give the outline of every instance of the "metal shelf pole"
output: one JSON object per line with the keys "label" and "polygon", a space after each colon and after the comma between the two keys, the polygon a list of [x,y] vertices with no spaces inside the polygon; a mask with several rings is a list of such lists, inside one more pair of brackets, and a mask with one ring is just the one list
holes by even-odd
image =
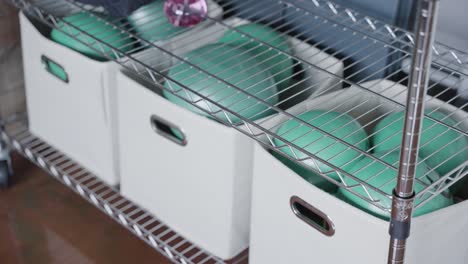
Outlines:
{"label": "metal shelf pole", "polygon": [[[7,145],[4,141],[0,135],[0,137],[0,161],[5,160],[6,160],[7,154],[8,154],[7,149]],[[2,123],[3,122],[1,118],[0,119],[0,134],[1,136],[2,134],[4,129]]]}
{"label": "metal shelf pole", "polygon": [[412,60],[412,64],[408,88],[408,94],[406,107],[404,131],[401,151],[397,185],[393,194],[392,209],[389,233],[391,237],[390,242],[388,261],[389,264],[400,264],[404,263],[406,245],[406,241],[410,234],[410,227],[415,195],[413,187],[416,169],[422,124],[422,120],[424,112],[425,98],[429,80],[432,58],[432,47],[434,40],[435,28],[437,17],[438,0],[419,0],[416,18],[417,22],[415,34],[416,40]]}
{"label": "metal shelf pole", "polygon": [[8,147],[6,143],[3,139],[1,135],[3,134],[3,130],[4,128],[2,122],[3,122],[1,118],[0,119],[0,189],[7,188],[9,183],[9,179],[13,173],[11,163],[10,153]]}

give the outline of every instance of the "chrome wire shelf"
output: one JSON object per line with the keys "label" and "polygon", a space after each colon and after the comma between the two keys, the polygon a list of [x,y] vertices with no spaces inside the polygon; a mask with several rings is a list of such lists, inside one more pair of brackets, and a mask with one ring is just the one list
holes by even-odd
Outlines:
{"label": "chrome wire shelf", "polygon": [[[331,33],[327,30],[330,26],[341,32],[352,32],[353,38],[347,40],[347,50],[355,49],[350,55],[342,56],[343,50],[332,46],[321,49],[329,54],[340,58],[345,64],[345,72],[364,63],[369,65],[344,77],[339,76],[329,71],[334,65],[320,67],[310,61],[316,54],[304,59],[288,51],[281,50],[248,33],[239,31],[236,26],[218,18],[208,16],[206,20],[219,28],[213,32],[201,30],[193,34],[183,34],[195,29],[180,30],[170,41],[153,43],[144,38],[124,19],[105,16],[99,8],[81,4],[70,0],[12,0],[16,5],[28,14],[53,28],[58,29],[93,49],[100,52],[110,60],[114,60],[126,69],[139,77],[189,103],[221,123],[234,128],[254,139],[266,147],[281,154],[282,148],[288,148],[295,153],[295,157],[286,157],[305,166],[311,162],[320,162],[330,167],[332,171],[314,171],[329,181],[355,194],[366,201],[384,210],[390,211],[392,193],[382,190],[387,186],[395,186],[396,178],[381,185],[372,184],[371,180],[380,175],[375,175],[366,180],[360,179],[329,162],[332,158],[325,160],[316,156],[318,150],[313,153],[304,146],[298,145],[297,139],[288,141],[276,130],[285,122],[294,120],[300,123],[299,127],[305,126],[347,147],[347,151],[358,151],[361,157],[366,156],[394,171],[398,170],[398,164],[390,164],[372,155],[371,150],[364,151],[316,126],[298,118],[298,113],[293,114],[281,106],[303,100],[302,96],[323,82],[335,79],[340,80],[327,90],[315,94],[306,100],[314,100],[342,86],[355,88],[363,95],[378,98],[379,103],[366,110],[371,113],[384,106],[392,109],[374,116],[372,120],[362,126],[370,132],[377,121],[393,111],[404,111],[406,102],[398,100],[405,92],[384,96],[389,90],[375,90],[379,82],[374,83],[374,87],[366,87],[366,83],[384,74],[386,79],[405,86],[409,79],[402,69],[404,61],[411,58],[414,37],[412,33],[342,7],[329,1],[313,0],[316,9],[303,6],[301,1],[271,1],[271,5],[262,7],[261,12],[271,12],[272,16],[265,21],[256,18],[258,6],[246,2],[237,7],[240,11],[235,15],[252,22],[262,22],[280,32],[281,36],[293,37],[310,43],[316,48],[320,48],[326,42],[334,41],[338,44],[344,44],[339,33]],[[305,82],[301,77],[305,69],[312,69],[327,76],[292,94],[295,84],[265,99],[259,97],[260,92],[255,94],[240,88],[235,74],[227,78],[221,78],[211,70],[199,67],[186,59],[183,47],[177,46],[178,41],[188,40],[192,43],[203,43],[208,38],[228,30],[236,32],[278,54],[268,59],[280,64],[283,57],[294,61],[292,67],[297,84]],[[430,84],[429,91],[437,90],[436,97],[442,97],[468,77],[467,53],[437,43],[433,48],[434,53],[433,74],[443,73],[444,77]],[[93,36],[63,20],[63,16],[82,11],[118,29],[137,47],[127,52],[127,46],[115,46],[104,38],[98,39],[96,31]],[[209,84],[201,90],[192,89],[186,78],[179,80],[168,74],[174,64],[185,64],[198,70],[199,75],[190,77],[206,76],[201,81],[213,84],[213,80],[236,92],[218,100],[212,99],[219,91],[207,94],[203,91],[209,90]],[[419,207],[445,190],[467,174],[468,160],[446,175],[441,175],[440,179],[429,185],[423,180],[428,175],[423,175],[416,180],[426,188],[417,194],[418,201],[415,207]],[[466,115],[454,125],[434,118],[426,113],[425,118],[458,133],[457,139],[468,137],[465,124],[468,101],[452,107],[448,117]],[[273,110],[277,115],[259,121],[255,118],[259,113],[249,116],[244,113],[253,105],[262,105],[266,111]],[[229,105],[223,104],[222,100],[240,94],[255,102],[240,110],[235,107],[247,99],[242,99]],[[459,100],[457,95],[439,104],[441,108]],[[167,80],[183,88],[177,90],[168,88],[163,85]],[[356,54],[366,54],[362,60],[352,62],[351,57]],[[287,145],[279,148],[273,144],[274,138],[283,142]],[[276,17],[278,7],[291,20],[285,20],[283,16]],[[441,88],[440,82],[450,78],[456,80]],[[394,58],[390,64],[382,67],[376,66],[381,62]],[[278,103],[270,104],[268,99],[276,96],[280,98]],[[281,118],[281,123],[271,125],[270,120]],[[234,11],[227,4],[224,8],[225,14]],[[103,53],[105,49],[111,49],[113,57]],[[306,31],[297,32],[300,26],[308,26]],[[338,174],[340,181],[333,179],[329,174]],[[454,155],[463,155],[468,152],[466,148]],[[357,192],[362,187],[368,195],[362,195]],[[341,113],[348,114],[354,111],[351,107]],[[347,101],[337,102],[337,107],[343,106]],[[362,71],[372,72],[359,78]],[[231,121],[233,117],[240,119],[241,123]],[[427,97],[427,101],[438,100],[434,97]],[[165,17],[153,17],[154,22]],[[357,184],[348,184],[350,178]],[[371,190],[380,196],[373,195],[367,190]],[[368,141],[374,135],[369,133]],[[173,43],[176,48],[169,48]]]}
{"label": "chrome wire shelf", "polygon": [[[285,3],[301,10],[304,12],[309,12],[319,16],[328,18],[341,27],[349,29],[362,34],[375,33],[370,38],[379,40],[396,48],[399,46],[405,53],[410,54],[411,49],[414,45],[414,36],[413,32],[386,23],[360,13],[327,0],[314,0],[310,1],[316,8],[311,10],[310,5],[304,5],[304,1],[290,0]],[[463,76],[467,76],[468,72],[468,55],[467,51],[462,51],[448,46],[439,42],[435,42],[432,48],[434,55],[434,65],[440,66]]]}
{"label": "chrome wire shelf", "polygon": [[0,136],[12,149],[31,161],[76,193],[131,232],[174,263],[185,264],[247,263],[248,254],[246,252],[229,261],[224,261],[204,251],[175,232],[157,218],[119,194],[119,190],[102,182],[94,175],[59,151],[35,136],[28,129],[26,115],[19,115],[5,123],[5,129]]}

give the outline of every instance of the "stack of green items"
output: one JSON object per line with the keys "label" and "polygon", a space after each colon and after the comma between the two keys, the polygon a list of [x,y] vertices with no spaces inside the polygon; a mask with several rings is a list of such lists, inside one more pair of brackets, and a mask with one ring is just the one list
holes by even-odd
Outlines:
{"label": "stack of green items", "polygon": [[[452,118],[443,112],[436,110],[426,110],[426,114],[435,120],[439,121],[444,124],[438,123],[428,118],[424,118],[420,143],[419,156],[424,159],[428,166],[434,169],[439,175],[444,176],[459,166],[468,159],[468,139],[457,131],[447,126],[454,126],[458,123]],[[394,151],[399,151],[402,140],[402,134],[404,122],[404,112],[396,112],[389,115],[377,124],[374,131],[373,142],[375,152]],[[462,186],[461,182],[451,187],[451,191],[455,192],[459,190]]]}
{"label": "stack of green items", "polygon": [[[67,16],[57,23],[57,27],[51,31],[50,38],[54,41],[87,56],[88,57],[97,61],[106,61],[109,59],[115,59],[115,55],[113,48],[123,52],[127,52],[133,49],[132,39],[120,30],[105,21],[114,19],[110,17],[100,18],[98,14],[94,14],[86,12],[80,12],[75,14]],[[47,65],[48,70],[63,81],[68,81],[68,76],[64,69],[59,65],[51,61],[44,61]]]}
{"label": "stack of green items", "polygon": [[[288,87],[293,70],[293,61],[290,57],[263,44],[264,42],[285,52],[290,52],[287,38],[271,28],[259,24],[251,23],[236,27],[234,31],[229,29],[217,43],[207,45],[192,51],[184,56],[185,62],[180,62],[171,68],[165,86],[171,91],[176,92],[177,96],[167,90],[163,91],[165,97],[176,104],[201,115],[210,116],[206,111],[212,113],[218,111],[217,118],[235,124],[241,123],[242,118],[254,121],[271,115],[276,112],[269,105],[276,105],[279,101],[278,92]],[[237,114],[222,114],[219,106],[233,111]],[[199,99],[204,97],[219,104],[217,105]],[[197,107],[186,102],[178,96],[188,100],[196,103]],[[183,91],[183,87],[188,87],[197,93]],[[256,37],[256,40],[243,34]]]}
{"label": "stack of green items", "polygon": [[[440,124],[428,118],[423,119],[422,133],[420,139],[419,160],[416,171],[416,180],[414,184],[414,189],[417,194],[427,186],[438,180],[465,162],[468,156],[468,143],[467,138],[449,127],[458,124],[451,117],[442,112],[435,110],[427,110],[425,114],[447,125]],[[372,150],[375,157],[398,168],[400,149],[402,141],[402,134],[404,123],[404,112],[395,112],[387,116],[378,123],[374,129],[372,141],[373,145]],[[351,168],[348,172],[384,192],[390,194],[396,185],[397,171],[386,166],[368,157],[364,157]],[[344,189],[340,189],[339,196],[359,208],[385,220],[390,218],[389,212],[383,211]],[[447,192],[436,196],[413,212],[413,216],[420,216],[451,205],[453,201],[451,193]],[[360,187],[352,189],[363,197],[367,197],[367,192],[375,199],[381,199],[381,203],[387,208],[391,208],[391,201],[374,190],[367,187],[367,191]],[[416,204],[427,199],[430,194],[428,193],[417,199]],[[454,192],[461,188],[461,184],[455,184],[449,189]],[[357,183],[351,179],[347,179],[347,184]]]}
{"label": "stack of green items", "polygon": [[[108,17],[100,18],[100,15],[84,12],[80,12],[66,17],[59,21],[56,28],[52,30],[51,35],[52,40],[79,52],[93,59],[100,61],[105,61],[109,58],[115,58],[115,54],[112,47],[113,47],[123,52],[129,52],[133,47],[131,38],[120,30],[116,28],[112,25],[106,22],[115,20],[115,18]],[[100,44],[101,42],[105,44]]]}
{"label": "stack of green items", "polygon": [[[364,157],[347,170],[352,175],[387,194],[391,194],[396,184],[396,180],[398,175],[397,170],[391,168],[369,157]],[[337,196],[342,199],[359,208],[380,218],[387,220],[390,218],[390,213],[375,206],[343,188],[340,188]],[[417,181],[414,182],[414,191],[417,193],[425,189],[425,185],[429,185],[436,181],[440,178],[439,174],[428,167],[425,163],[420,161],[417,166],[416,171],[416,178],[420,178],[424,185]],[[413,213],[414,216],[419,216],[452,205],[453,201],[451,197],[447,197],[443,195],[438,195],[427,203],[417,209]],[[380,204],[387,208],[391,208],[391,200],[384,196],[380,193],[370,188],[357,187],[352,190],[362,196],[367,198],[369,193],[373,200],[380,200]],[[373,156],[398,168],[399,160],[399,152],[377,152]],[[348,185],[358,184],[359,183],[349,178],[345,178]],[[425,200],[429,194],[425,194],[421,199]]]}
{"label": "stack of green items", "polygon": [[[345,169],[350,167],[360,156],[360,151],[351,148],[347,145],[339,140],[341,140],[365,152],[369,147],[366,133],[360,124],[349,115],[331,111],[311,110],[296,117],[303,122],[294,119],[290,120],[285,123],[278,129],[277,134],[285,140],[290,142],[334,166]],[[311,183],[324,190],[331,193],[336,191],[337,187],[309,169],[323,173],[340,183],[340,178],[336,172],[331,168],[318,160],[309,159],[304,162],[311,168],[307,168],[277,154],[282,162]],[[308,157],[296,148],[293,152],[284,142],[279,139],[275,138],[274,141],[276,147],[285,154],[294,159],[303,159]],[[307,126],[301,122],[312,125]],[[320,131],[314,127],[318,128],[324,132]]]}
{"label": "stack of green items", "polygon": [[[386,165],[382,161],[395,167],[399,165],[399,149],[401,145],[404,113],[400,112],[391,114],[379,122],[374,129],[372,141],[374,147],[370,148],[366,133],[356,120],[349,116],[342,113],[311,110],[296,117],[305,123],[295,120],[291,120],[285,123],[278,129],[277,134],[283,139],[354,176],[385,193],[391,193],[396,184],[397,170]],[[421,161],[418,162],[416,175],[418,179],[414,185],[415,192],[420,192],[427,186],[439,180],[441,176],[453,170],[458,166],[465,162],[468,156],[468,143],[466,138],[454,130],[426,118],[423,123],[423,130],[420,149]],[[336,196],[363,210],[383,219],[389,219],[389,213],[375,206],[343,188],[338,188],[314,172],[319,172],[338,182],[344,180],[348,186],[354,185],[358,186],[358,182],[348,177],[340,178],[333,169],[317,160],[310,159],[298,149],[287,146],[282,140],[275,138],[274,144],[289,159],[279,154],[273,153],[279,160],[309,182],[326,191],[334,194],[337,189]],[[418,216],[452,205],[453,201],[450,192],[437,195],[414,212],[414,216]],[[363,197],[370,195],[373,199],[381,200],[383,206],[391,208],[391,200],[372,188],[355,187],[353,191]],[[456,123],[453,119],[439,111],[428,111],[430,116],[452,127]],[[343,141],[365,152],[373,152],[371,157],[365,155],[341,142]],[[290,160],[304,160],[305,166]],[[426,200],[430,194],[426,194],[419,199]],[[315,127],[327,133],[320,132]],[[455,185],[454,189],[461,188]]]}

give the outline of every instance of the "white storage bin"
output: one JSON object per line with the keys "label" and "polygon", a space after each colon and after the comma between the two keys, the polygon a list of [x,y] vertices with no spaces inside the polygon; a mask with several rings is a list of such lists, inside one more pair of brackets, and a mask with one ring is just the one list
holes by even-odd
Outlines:
{"label": "white storage bin", "polygon": [[[118,75],[119,140],[121,151],[121,190],[124,195],[153,213],[182,235],[208,251],[224,259],[228,259],[236,255],[248,247],[249,231],[252,165],[254,141],[236,130],[194,113],[170,102],[158,94],[157,88],[144,87],[144,83],[133,79],[123,73]],[[295,54],[324,68],[338,76],[342,75],[343,65],[340,61],[298,40],[290,38],[291,43],[297,44]],[[154,131],[151,122],[153,116],[178,127],[185,133],[187,140],[185,145],[177,144]],[[328,78],[326,74],[311,67],[306,69],[309,83],[323,81],[312,93],[323,92],[328,88],[337,89],[342,87],[338,78]],[[231,21],[241,21],[237,19]]]}
{"label": "white storage bin", "polygon": [[[261,146],[255,145],[252,208],[250,259],[250,263],[256,264],[271,263],[363,263],[367,264],[386,263],[389,243],[389,223],[371,215],[315,187],[280,162]],[[468,201],[460,203],[422,216],[414,218],[405,263],[412,264],[438,264],[443,263],[460,264],[465,263],[468,258],[468,246],[465,241],[468,234]],[[349,114],[356,117],[362,115],[358,120],[361,124],[367,124],[377,116],[397,109],[382,98],[365,93],[360,89],[354,87],[333,93],[302,103],[289,111],[296,114],[312,109],[328,110],[340,105],[335,111],[344,112],[354,108]],[[290,204],[293,197],[298,197],[328,218],[334,227],[334,234],[330,237],[318,231],[295,215]],[[362,84],[401,103],[406,103],[406,87],[384,80],[378,80]],[[440,111],[454,113],[451,117],[461,122],[459,129],[468,130],[468,114],[433,97],[427,102],[426,107],[440,107]],[[374,106],[376,110],[369,112]]]}
{"label": "white storage bin", "polygon": [[[46,31],[44,26],[31,20],[20,12],[20,18],[27,103],[30,129],[32,133],[46,141],[94,173],[107,183],[113,185],[118,184],[118,175],[115,161],[117,153],[114,131],[113,115],[114,103],[115,75],[119,69],[118,64],[111,62],[102,62],[91,59],[71,49],[56,43],[45,36]],[[65,82],[48,72],[44,65],[43,60],[50,60],[61,66],[67,74],[69,81]]]}

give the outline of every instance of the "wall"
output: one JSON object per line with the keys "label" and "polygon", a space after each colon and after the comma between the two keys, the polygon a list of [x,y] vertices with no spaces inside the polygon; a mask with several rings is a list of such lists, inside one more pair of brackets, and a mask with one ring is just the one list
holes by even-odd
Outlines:
{"label": "wall", "polygon": [[[285,30],[292,29],[295,34],[299,34],[301,38],[306,40],[311,43],[319,43],[321,48],[330,48],[326,51],[330,53],[337,51],[341,51],[336,56],[340,58],[346,58],[345,65],[354,65],[346,71],[346,75],[351,75],[354,81],[364,81],[384,77],[389,71],[393,71],[400,67],[394,67],[385,71],[381,70],[392,60],[396,58],[395,56],[389,57],[389,50],[381,45],[373,45],[372,41],[359,38],[350,31],[344,31],[340,28],[334,27],[331,22],[328,26],[324,24],[320,26],[320,30],[315,29],[311,30],[314,26],[305,22],[308,21],[315,22],[309,18],[301,20],[297,17],[302,15],[307,11],[312,13],[316,12],[320,15],[324,15],[321,21],[328,19],[327,15],[317,9],[311,0],[287,0],[291,3],[304,9],[298,12],[294,8],[286,9],[280,2],[273,0],[224,0],[223,3],[229,3],[233,10],[233,14],[240,14],[241,17],[255,18],[264,22],[286,22],[289,28],[282,28]],[[405,27],[409,27],[408,22],[409,13],[412,6],[412,1],[406,0],[335,0],[334,2],[343,6],[354,9],[389,23]],[[373,48],[371,54],[369,54],[369,48]],[[245,8],[250,9],[245,12]],[[371,35],[375,33],[367,32]],[[353,46],[348,44],[353,42]],[[278,19],[280,16],[282,20]]]}

